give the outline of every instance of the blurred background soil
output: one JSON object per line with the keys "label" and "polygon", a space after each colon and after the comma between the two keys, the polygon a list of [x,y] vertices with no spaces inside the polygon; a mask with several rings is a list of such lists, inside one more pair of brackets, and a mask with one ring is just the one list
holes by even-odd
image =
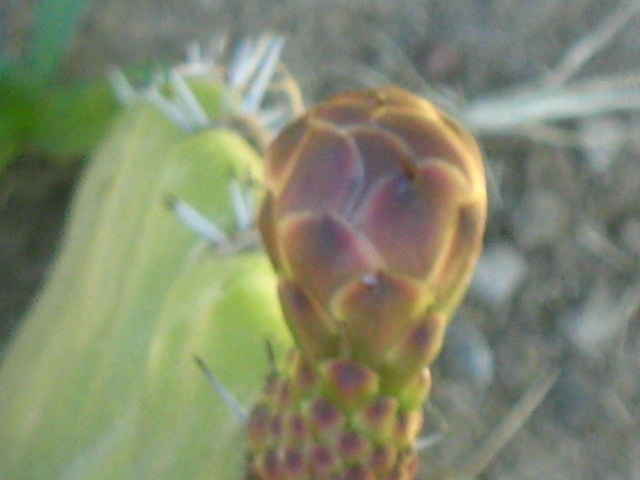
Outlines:
{"label": "blurred background soil", "polygon": [[[490,178],[491,208],[486,251],[472,289],[453,324],[445,350],[436,367],[432,398],[427,413],[421,479],[464,478],[495,479],[640,480],[640,163],[640,109],[567,119],[517,130],[479,135],[486,154]],[[194,40],[206,43],[213,34],[248,35],[268,31],[285,33],[288,39],[283,56],[292,74],[298,79],[308,106],[342,90],[392,82],[428,96],[434,92],[453,101],[454,111],[514,87],[528,85],[533,91],[576,42],[597,31],[608,16],[626,2],[594,0],[404,0],[395,2],[379,0],[308,1],[298,0],[102,0],[93,3],[67,62],[66,73],[71,78],[101,76],[113,65],[153,66],[182,59],[185,45]],[[0,180],[0,333],[5,340],[33,299],[53,258],[79,167],[53,165],[45,159],[22,158]],[[597,76],[606,80],[618,74],[633,76],[640,63],[640,17],[632,19],[568,83]],[[523,396],[543,391],[539,381],[558,371],[557,380],[539,407],[483,470],[489,455],[478,449],[484,440],[496,438],[495,426],[508,417]],[[4,0],[0,8],[0,42],[3,49],[19,51],[31,24],[31,1]]]}

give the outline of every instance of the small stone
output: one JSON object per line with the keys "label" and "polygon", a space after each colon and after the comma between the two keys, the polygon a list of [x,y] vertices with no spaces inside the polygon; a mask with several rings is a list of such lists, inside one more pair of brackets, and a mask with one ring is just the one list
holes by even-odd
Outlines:
{"label": "small stone", "polygon": [[602,281],[592,292],[582,305],[573,310],[565,317],[561,323],[566,338],[585,356],[596,359],[602,359],[616,344],[616,340],[630,320],[640,307],[640,283],[632,284],[622,293],[615,293],[609,285]]}
{"label": "small stone", "polygon": [[585,156],[591,168],[594,173],[602,173],[608,170],[611,165],[618,159],[621,149],[627,142],[629,136],[627,131],[628,127],[623,119],[601,116],[589,118],[583,121],[581,127],[579,134]]}
{"label": "small stone", "polygon": [[620,240],[623,246],[627,248],[630,252],[639,257],[640,257],[640,219],[634,218],[627,218],[622,226],[620,237]]}
{"label": "small stone", "polygon": [[553,415],[567,427],[580,430],[583,429],[593,421],[593,415],[598,407],[596,403],[597,394],[594,390],[592,384],[580,374],[580,369],[575,358],[571,358],[563,368],[561,374],[558,379],[549,396],[549,400],[553,408]]}
{"label": "small stone", "polygon": [[472,282],[472,289],[494,306],[499,307],[509,300],[517,288],[522,284],[528,269],[526,260],[520,253],[508,244],[488,245],[480,260]]}
{"label": "small stone", "polygon": [[483,390],[490,386],[494,379],[495,371],[495,356],[484,334],[476,324],[461,319],[454,321],[450,326],[445,341],[442,357],[442,362],[447,373],[456,378],[470,381],[477,387]]}
{"label": "small stone", "polygon": [[546,245],[553,244],[566,233],[569,221],[569,211],[562,199],[553,193],[540,190],[526,196],[520,205],[514,210],[513,225],[518,242],[525,247],[533,248]]}

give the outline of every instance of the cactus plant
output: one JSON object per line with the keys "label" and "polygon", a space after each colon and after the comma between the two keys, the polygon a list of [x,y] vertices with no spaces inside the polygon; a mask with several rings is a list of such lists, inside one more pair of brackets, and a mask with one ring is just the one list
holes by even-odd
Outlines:
{"label": "cactus plant", "polygon": [[238,211],[237,192],[247,198],[263,171],[261,156],[236,127],[236,118],[250,117],[268,130],[288,116],[287,104],[276,101],[266,123],[260,120],[267,107],[263,102],[282,41],[274,37],[244,40],[228,64],[192,53],[192,59],[139,90],[115,75],[118,94],[127,103],[90,161],[73,203],[61,252],[39,297],[5,352],[0,370],[0,479],[116,479],[227,480],[241,476],[244,466],[241,425],[214,394],[192,357],[198,355],[242,403],[250,405],[258,393],[254,387],[269,370],[264,348],[266,338],[282,349],[290,345],[289,336],[281,322],[274,277],[265,254],[255,249],[224,255],[189,231],[165,202],[169,195],[215,221],[226,245],[253,225]]}
{"label": "cactus plant", "polygon": [[[75,201],[62,252],[43,293],[4,356],[0,377],[0,476],[10,478],[111,478],[232,479],[241,476],[240,444],[226,413],[218,408],[192,358],[197,354],[244,404],[256,397],[251,388],[269,367],[261,347],[267,338],[283,350],[295,346],[267,375],[266,385],[248,420],[249,476],[256,480],[289,479],[412,479],[419,467],[415,443],[422,421],[421,406],[430,389],[429,366],[437,355],[448,320],[465,291],[480,249],[486,203],[481,156],[472,136],[429,103],[395,87],[342,95],[310,112],[286,128],[266,153],[265,197],[258,224],[277,277],[272,274],[265,253],[234,248],[232,239],[252,227],[249,207],[236,201],[261,182],[259,155],[241,136],[259,147],[298,109],[299,99],[292,93],[282,102],[272,79],[282,41],[268,37],[244,42],[229,65],[205,62],[195,50],[188,65],[170,71],[162,83],[139,92],[116,76],[119,96],[130,104],[96,152]],[[205,255],[174,213],[216,242],[225,243],[218,255]],[[206,226],[185,200],[218,224]],[[275,283],[291,337],[280,322]],[[280,86],[290,80],[280,67]]]}
{"label": "cactus plant", "polygon": [[421,407],[428,394],[431,382],[428,368],[439,352],[446,326],[469,284],[471,274],[480,253],[486,213],[486,193],[481,153],[473,137],[461,126],[426,101],[394,86],[375,90],[345,93],[315,108],[286,128],[268,149],[266,157],[266,195],[260,214],[259,227],[279,280],[279,294],[286,320],[297,345],[283,363],[271,373],[262,397],[251,414],[249,429],[252,450],[248,475],[258,480],[308,479],[371,480],[411,480],[419,468],[415,442],[423,421]]}

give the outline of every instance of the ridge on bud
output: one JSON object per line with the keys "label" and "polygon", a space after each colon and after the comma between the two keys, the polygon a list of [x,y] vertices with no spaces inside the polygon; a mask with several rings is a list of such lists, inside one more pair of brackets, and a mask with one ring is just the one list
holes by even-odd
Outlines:
{"label": "ridge on bud", "polygon": [[[315,108],[286,128],[268,149],[266,156],[266,193],[258,224],[270,257],[280,278],[280,295],[287,323],[304,355],[314,362],[344,354],[378,371],[399,372],[398,360],[421,369],[437,355],[447,321],[464,295],[481,250],[486,214],[486,191],[481,152],[471,134],[430,103],[402,89],[390,86],[374,90],[344,93]],[[399,355],[398,346],[419,334],[431,337],[432,346],[420,346]],[[407,358],[414,350],[419,358]]]}

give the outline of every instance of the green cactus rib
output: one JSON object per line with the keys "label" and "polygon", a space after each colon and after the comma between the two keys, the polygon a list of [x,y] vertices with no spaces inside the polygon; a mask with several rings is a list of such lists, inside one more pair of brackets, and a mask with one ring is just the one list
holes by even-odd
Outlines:
{"label": "green cactus rib", "polygon": [[415,444],[422,422],[421,406],[430,391],[429,368],[440,351],[447,324],[465,292],[481,250],[487,206],[482,154],[471,134],[430,103],[402,89],[391,87],[343,94],[315,108],[286,128],[267,150],[265,177],[267,190],[259,217],[259,228],[279,279],[279,295],[286,321],[297,347],[270,379],[250,419],[251,450],[249,467],[250,477],[256,480],[393,480],[410,480],[416,476],[418,462]]}
{"label": "green cactus rib", "polygon": [[[241,136],[228,129],[211,129],[194,134],[182,130],[145,102],[135,102],[121,113],[89,163],[75,196],[61,250],[44,288],[10,346],[2,354],[0,369],[0,479],[193,480],[237,478],[245,468],[238,421],[212,399],[212,391],[191,357],[199,355],[241,403],[252,403],[258,395],[252,387],[267,374],[270,368],[261,348],[266,337],[278,348],[290,348],[289,336],[281,323],[275,279],[267,258],[259,251],[221,257],[199,247],[196,239],[163,203],[168,192],[184,199],[228,232],[234,232],[235,217],[229,187],[237,178],[260,173],[261,157]],[[210,95],[221,93],[214,83]]]}

